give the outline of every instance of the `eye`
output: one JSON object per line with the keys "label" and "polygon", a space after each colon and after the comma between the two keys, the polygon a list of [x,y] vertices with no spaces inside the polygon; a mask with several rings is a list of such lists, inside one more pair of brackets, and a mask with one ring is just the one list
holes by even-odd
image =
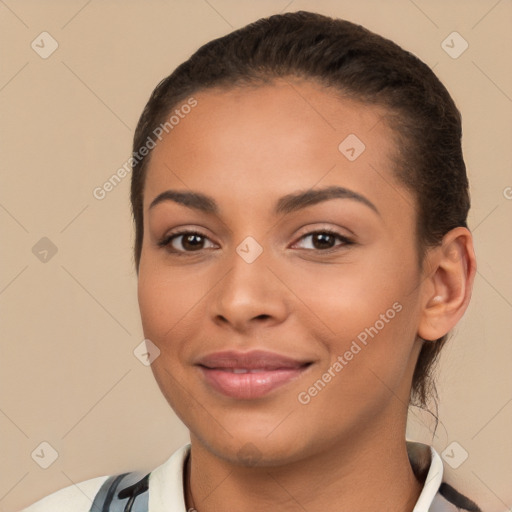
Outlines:
{"label": "eye", "polygon": [[[195,231],[180,231],[182,232],[171,233],[158,242],[158,246],[167,248],[170,252],[179,253],[194,252],[209,248],[216,247],[206,236],[199,232]],[[204,245],[207,241],[211,245]]]}
{"label": "eye", "polygon": [[[308,233],[300,238],[299,240],[309,240],[309,242],[303,245],[307,247],[301,247],[307,250],[315,250],[328,252],[336,247],[345,246],[353,244],[353,241],[346,237],[334,231],[325,229]],[[337,240],[341,242],[336,245]],[[297,243],[293,245],[297,245]]]}
{"label": "eye", "polygon": [[[197,231],[189,230],[169,234],[158,242],[158,246],[167,248],[168,251],[179,255],[194,252],[198,252],[204,249],[210,249],[216,246],[207,236]],[[304,234],[294,246],[300,245],[300,241],[309,241],[299,248],[310,250],[326,252],[330,252],[336,248],[353,244],[354,242],[345,236],[331,230],[325,229]]]}

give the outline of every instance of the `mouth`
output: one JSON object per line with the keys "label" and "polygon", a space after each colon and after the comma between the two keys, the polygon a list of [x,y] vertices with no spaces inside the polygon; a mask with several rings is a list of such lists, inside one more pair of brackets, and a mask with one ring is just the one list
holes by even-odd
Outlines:
{"label": "mouth", "polygon": [[277,354],[263,351],[255,351],[244,353],[230,351],[212,354],[201,359],[197,364],[204,378],[205,382],[209,387],[225,396],[240,400],[249,400],[263,397],[276,389],[289,383],[301,377],[313,363],[312,361],[301,361]]}

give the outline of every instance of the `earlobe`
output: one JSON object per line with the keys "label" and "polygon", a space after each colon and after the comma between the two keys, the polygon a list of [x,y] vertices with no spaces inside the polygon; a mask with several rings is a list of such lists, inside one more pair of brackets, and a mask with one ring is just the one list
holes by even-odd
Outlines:
{"label": "earlobe", "polygon": [[476,269],[476,263],[471,234],[467,228],[459,227],[448,232],[444,237],[441,245],[436,247],[427,255],[429,272],[423,284],[423,299],[421,317],[418,329],[418,337],[427,340],[436,340],[448,333],[462,317],[469,303]]}

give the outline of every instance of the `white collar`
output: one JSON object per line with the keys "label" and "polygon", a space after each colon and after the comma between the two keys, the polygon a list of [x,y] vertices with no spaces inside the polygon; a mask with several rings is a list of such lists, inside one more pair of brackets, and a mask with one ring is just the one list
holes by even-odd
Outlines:
{"label": "white collar", "polygon": [[[149,512],[167,512],[171,510],[175,512],[186,512],[186,508],[184,496],[183,479],[184,463],[190,451],[190,444],[186,444],[173,453],[168,460],[151,472],[149,483]],[[440,457],[433,447],[429,447],[420,443],[407,442],[408,447],[414,447],[422,449],[430,448],[430,465],[422,491],[412,512],[429,512],[441,484],[443,475],[443,464]]]}
{"label": "white collar", "polygon": [[426,477],[423,488],[412,512],[428,512],[437,494],[443,478],[443,463],[441,458],[434,448],[430,446],[430,450],[431,460],[429,470]]}

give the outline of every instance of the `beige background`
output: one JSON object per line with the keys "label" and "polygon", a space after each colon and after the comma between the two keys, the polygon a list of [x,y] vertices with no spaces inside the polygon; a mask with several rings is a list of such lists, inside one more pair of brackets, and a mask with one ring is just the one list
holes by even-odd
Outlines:
{"label": "beige background", "polygon": [[[128,159],[133,129],[153,86],[200,45],[260,17],[283,11],[312,10],[356,21],[410,49],[433,68],[451,92],[463,114],[465,154],[472,186],[473,205],[469,224],[474,233],[479,267],[472,304],[441,360],[439,426],[433,442],[440,453],[454,440],[470,457],[457,469],[446,468],[451,481],[480,502],[485,511],[504,511],[512,508],[512,371],[512,281],[510,268],[512,211],[512,137],[511,0],[436,1],[277,1],[192,0],[113,1],[109,0],[33,1],[0,0],[2,65],[0,79],[1,133],[1,166],[0,213],[2,253],[0,279],[1,334],[0,421],[1,445],[0,512],[12,512],[58,489],[89,478],[132,469],[153,469],[189,438],[160,393],[149,370],[132,353],[143,338],[136,299],[136,281],[131,252],[133,238],[128,198],[129,176],[100,202],[91,195]],[[429,416],[412,410],[409,434],[413,439],[431,440]],[[455,30],[470,44],[460,57],[454,60],[442,49],[441,42]],[[45,440],[58,452],[58,459],[47,469],[42,469],[30,455]],[[42,31],[48,31],[60,46],[45,60],[30,45]],[[43,263],[31,250],[45,236],[57,247],[57,253]]]}

